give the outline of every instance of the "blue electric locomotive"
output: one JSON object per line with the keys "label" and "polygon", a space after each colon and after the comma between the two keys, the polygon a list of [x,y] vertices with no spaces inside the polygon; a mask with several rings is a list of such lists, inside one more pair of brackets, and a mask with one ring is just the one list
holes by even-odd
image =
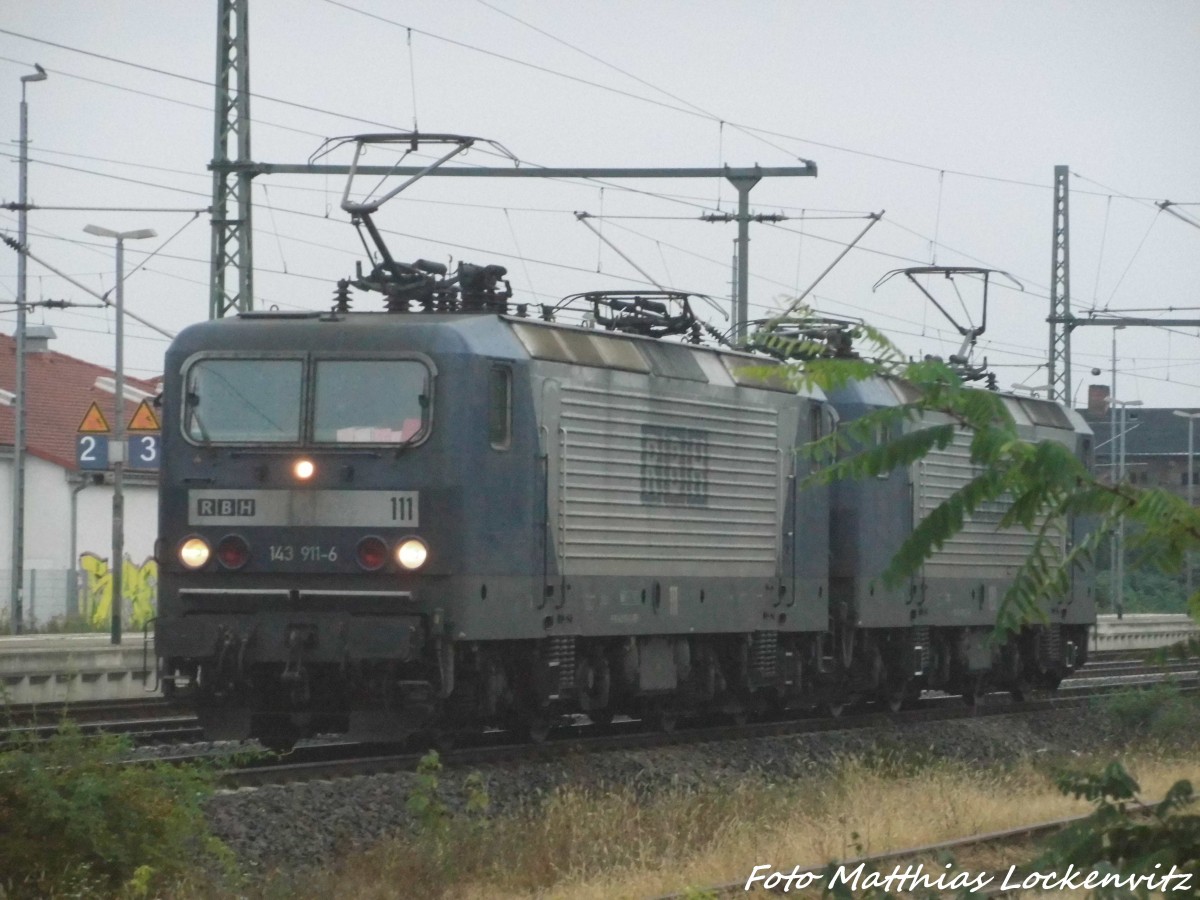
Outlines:
{"label": "blue electric locomotive", "polygon": [[[160,523],[160,599],[155,648],[170,689],[188,692],[211,737],[256,737],[281,746],[313,732],[344,732],[357,739],[397,739],[417,729],[506,724],[540,735],[562,713],[581,712],[601,721],[618,712],[657,717],[667,726],[681,713],[716,709],[742,716],[766,696],[785,704],[836,696],[837,682],[828,665],[829,492],[797,490],[807,471],[795,449],[834,427],[833,407],[818,393],[797,393],[763,357],[656,339],[663,331],[696,330],[685,296],[589,295],[591,328],[566,326],[507,312],[498,269],[469,268],[452,280],[424,272],[438,299],[412,311],[352,312],[345,294],[331,313],[246,315],[190,326],[172,343],[165,361]],[[461,288],[483,273],[482,291]]]}

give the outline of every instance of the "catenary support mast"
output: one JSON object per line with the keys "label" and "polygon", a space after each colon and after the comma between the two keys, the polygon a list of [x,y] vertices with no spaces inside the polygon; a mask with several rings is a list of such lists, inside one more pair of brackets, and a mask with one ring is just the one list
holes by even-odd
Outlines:
{"label": "catenary support mast", "polygon": [[1048,382],[1051,399],[1069,406],[1071,402],[1071,357],[1070,350],[1071,320],[1069,269],[1069,167],[1064,165],[1057,165],[1054,176],[1052,270],[1051,274],[1049,351],[1048,360]]}
{"label": "catenary support mast", "polygon": [[213,170],[210,318],[220,318],[231,312],[250,311],[253,307],[253,280],[251,196],[252,173],[232,170],[228,166],[231,161],[250,163],[250,98],[249,77],[248,0],[218,0],[218,19]]}

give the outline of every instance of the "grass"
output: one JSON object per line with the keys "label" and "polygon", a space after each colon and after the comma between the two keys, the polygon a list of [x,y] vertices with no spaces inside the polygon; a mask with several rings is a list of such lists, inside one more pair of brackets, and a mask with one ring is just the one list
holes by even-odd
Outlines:
{"label": "grass", "polygon": [[[1062,796],[1053,786],[1053,767],[1041,762],[1025,762],[1000,769],[981,770],[958,762],[937,761],[914,773],[904,761],[854,758],[842,760],[832,776],[777,785],[753,776],[731,785],[669,790],[648,801],[623,788],[602,794],[564,788],[517,815],[493,819],[453,818],[447,828],[389,840],[297,885],[278,878],[263,896],[364,899],[394,897],[397,885],[404,885],[406,895],[430,898],[570,898],[576,900],[653,897],[747,878],[754,865],[768,863],[780,870],[941,841],[1091,811],[1087,803]],[[1197,757],[1144,754],[1128,763],[1148,799],[1158,798],[1174,780],[1195,774]],[[998,865],[1002,860],[985,858],[971,865]]]}
{"label": "grass", "polygon": [[1119,691],[1094,701],[1096,707],[1109,716],[1118,727],[1132,738],[1164,743],[1177,743],[1181,740],[1191,742],[1200,730],[1200,704],[1194,694],[1185,694],[1174,684],[1165,682]]}
{"label": "grass", "polygon": [[[173,897],[182,900],[211,900],[234,893],[249,900],[369,900],[403,895],[426,898],[646,898],[687,891],[698,900],[703,886],[745,881],[757,864],[779,871],[927,844],[1090,812],[1091,805],[1057,791],[1054,778],[1065,769],[1097,772],[1111,760],[1106,756],[1032,757],[998,766],[973,765],[879,741],[871,752],[812,769],[800,758],[783,771],[809,771],[805,776],[774,780],[764,773],[708,775],[706,780],[651,789],[566,787],[530,798],[522,809],[491,814],[483,781],[476,775],[463,781],[466,805],[447,800],[436,753],[424,759],[406,803],[415,827],[364,851],[352,851],[329,869],[240,879],[227,866],[231,861],[204,834],[199,802],[212,790],[211,778],[185,770],[126,768],[112,765],[122,746],[117,739],[86,740],[67,727],[55,740],[0,753],[0,833],[7,815],[11,836],[0,851],[0,897],[69,896]],[[1134,740],[1121,754],[1144,799],[1157,800],[1174,782],[1200,771],[1198,699],[1170,687],[1107,697],[1103,711]],[[1023,847],[1007,860],[993,855],[962,857],[956,866],[978,871],[1033,858],[1036,848]],[[215,870],[224,876],[215,887],[207,883]]]}

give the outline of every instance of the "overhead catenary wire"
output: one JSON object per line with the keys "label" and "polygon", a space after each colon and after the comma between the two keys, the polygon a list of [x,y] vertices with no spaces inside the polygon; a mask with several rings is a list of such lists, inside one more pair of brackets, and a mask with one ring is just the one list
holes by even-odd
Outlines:
{"label": "overhead catenary wire", "polygon": [[[204,104],[176,98],[77,74],[55,67],[54,72],[55,76],[104,87],[201,111],[210,116],[212,112],[211,103]],[[325,137],[322,134],[301,129],[269,120],[257,119],[256,124],[271,128],[295,133],[319,139]],[[0,55],[0,61],[28,68],[29,63]],[[125,62],[114,58],[113,62]],[[75,48],[62,48],[70,50]]]}
{"label": "overhead catenary wire", "polygon": [[603,236],[588,220],[590,216],[586,211],[578,211],[574,214],[577,220],[595,234],[603,242],[644,278],[648,282],[660,290],[666,290],[663,285],[651,276],[611,241]]}
{"label": "overhead catenary wire", "polygon": [[[457,203],[450,201],[423,200],[416,197],[412,202],[454,205],[459,205],[471,208],[482,208],[503,210],[508,208],[474,203],[473,204]],[[869,248],[863,248],[865,252],[879,254],[889,258],[914,262],[923,261],[913,257],[900,256]],[[920,235],[920,233],[893,220],[889,220],[889,224],[914,235],[920,237],[924,240],[931,240],[926,236]],[[989,262],[967,254],[960,250],[949,248],[965,258],[983,265],[990,265]],[[168,190],[181,190],[170,186],[160,185],[149,182],[132,180],[136,183],[151,187],[161,187]],[[559,214],[564,210],[547,208],[532,210],[555,214]],[[809,235],[815,239],[828,241],[835,244],[839,242],[818,235]],[[845,216],[829,215],[820,217],[828,219],[845,218]],[[86,173],[90,170],[80,169],[73,167],[63,167],[71,170]],[[287,189],[304,191],[305,188],[294,186],[288,186]],[[94,173],[104,177],[121,177],[119,176],[111,176],[106,173]],[[40,164],[53,166],[62,164],[46,163]],[[942,243],[935,238],[933,239],[938,245]],[[1036,284],[1033,280],[1028,280],[1031,285]],[[674,217],[657,217],[667,219]],[[799,236],[803,236],[798,232],[794,232]],[[648,219],[653,217],[643,217]],[[200,194],[195,192],[198,197]]]}
{"label": "overhead catenary wire", "polygon": [[1125,269],[1113,288],[1105,305],[1107,309],[1133,265],[1145,244],[1161,213],[1160,209],[1151,221],[1137,247],[1133,253]]}
{"label": "overhead catenary wire", "polygon": [[410,79],[413,131],[418,133],[419,129],[418,123],[417,100],[416,80],[415,71],[415,56],[413,47],[412,30],[410,27],[407,31],[406,44],[408,52]]}
{"label": "overhead catenary wire", "polygon": [[[880,154],[804,137],[732,122],[717,115],[686,106],[677,106],[505,55],[489,49],[421,29],[411,28],[414,33],[495,58],[598,89],[681,113],[718,122],[723,121],[730,126],[763,140],[768,136],[934,172],[945,172],[959,176],[1050,191],[1053,185],[959,170]],[[212,81],[134,62],[38,37],[0,28],[1,34],[110,62],[204,86],[210,90],[215,86]],[[292,108],[382,128],[395,129],[392,124],[250,91],[252,98]],[[407,30],[412,26],[352,6],[339,0],[322,0],[328,4]],[[1154,198],[1121,195],[1127,199],[1153,203]],[[783,148],[777,148],[791,156],[796,155]]]}
{"label": "overhead catenary wire", "polygon": [[[935,233],[935,246],[941,246],[940,240],[937,240],[937,236]],[[651,196],[658,196],[660,195],[653,192],[646,192]],[[938,172],[942,173],[947,172],[947,169],[938,169]],[[893,253],[893,258],[906,258],[904,257],[896,256]],[[867,250],[864,248],[864,252],[875,252],[873,251]],[[822,239],[822,236],[817,236],[818,239]],[[527,261],[523,259],[523,253],[522,256],[523,263]],[[510,209],[506,207],[502,209]],[[1137,198],[1129,198],[1132,199],[1139,199]],[[788,139],[792,139],[789,136]],[[1037,185],[1031,185],[1034,186],[1039,186]],[[1044,187],[1043,185],[1039,187]],[[328,110],[325,111],[328,112]],[[1108,195],[1111,196],[1111,194]],[[723,121],[725,120],[720,120]],[[802,139],[804,138],[799,138]]]}
{"label": "overhead catenary wire", "polygon": [[1178,205],[1167,201],[1162,201],[1155,204],[1159,209],[1166,212],[1176,218],[1196,228],[1200,228],[1200,221],[1173,208]]}
{"label": "overhead catenary wire", "polygon": [[[902,257],[869,248],[864,248],[864,252],[875,253],[889,257],[914,262],[921,262],[921,260],[907,257]],[[558,262],[547,260],[532,260],[541,265],[551,265],[560,268],[570,269],[578,267],[565,266]],[[808,235],[815,239],[832,243],[839,244],[843,243],[825,237],[820,235]],[[430,240],[426,236],[406,235],[404,233],[388,231],[394,233],[411,238],[419,240]],[[703,258],[714,265],[723,266],[723,262],[709,259],[698,254],[692,254],[699,258]],[[310,275],[306,275],[301,276],[309,280],[319,281],[324,280],[322,276]],[[301,211],[289,210],[285,211],[297,215],[302,215],[311,216],[312,214]],[[891,223],[902,229],[914,234],[918,233],[893,221]],[[776,282],[770,279],[766,279],[782,287],[789,287],[781,282]],[[453,244],[453,242],[445,242],[437,241],[440,243],[445,243],[452,246],[463,246]],[[755,275],[756,280],[761,280],[763,276]],[[469,206],[478,206],[478,204],[463,204]],[[479,250],[479,248],[464,248],[463,249]],[[641,235],[646,239],[653,240],[647,236]],[[773,224],[772,227],[783,227]],[[481,251],[479,252],[496,252],[494,251]],[[547,210],[551,213],[555,210]],[[298,273],[286,273],[292,275]],[[784,230],[792,231],[785,228]]]}
{"label": "overhead catenary wire", "polygon": [[[63,272],[31,252],[25,247],[21,247],[16,241],[4,236],[4,243],[16,252],[22,253],[28,258],[37,262],[45,268],[92,296],[102,301],[105,305],[110,306],[114,305],[108,298],[106,293],[102,294],[88,287],[84,284],[71,276]],[[144,319],[126,308],[123,312],[129,317],[169,338],[174,338],[174,333],[166,330]]]}

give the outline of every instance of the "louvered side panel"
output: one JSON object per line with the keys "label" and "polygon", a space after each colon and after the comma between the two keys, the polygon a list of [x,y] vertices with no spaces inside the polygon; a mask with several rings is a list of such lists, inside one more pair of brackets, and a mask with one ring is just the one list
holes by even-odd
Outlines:
{"label": "louvered side panel", "polygon": [[668,399],[575,386],[563,387],[558,439],[560,461],[558,541],[564,572],[578,574],[774,575],[779,551],[782,477],[776,410],[676,398]]}
{"label": "louvered side panel", "polygon": [[[926,577],[967,577],[981,580],[1007,578],[1024,562],[1035,541],[1035,534],[1018,527],[1000,528],[1000,522],[1008,507],[1002,502],[985,503],[965,520],[962,530],[948,541],[925,564]],[[961,432],[947,448],[930,452],[916,467],[915,524],[922,520],[944,501],[976,476],[976,468],[971,464],[969,452],[970,436]],[[1059,533],[1060,553],[1066,551]]]}

